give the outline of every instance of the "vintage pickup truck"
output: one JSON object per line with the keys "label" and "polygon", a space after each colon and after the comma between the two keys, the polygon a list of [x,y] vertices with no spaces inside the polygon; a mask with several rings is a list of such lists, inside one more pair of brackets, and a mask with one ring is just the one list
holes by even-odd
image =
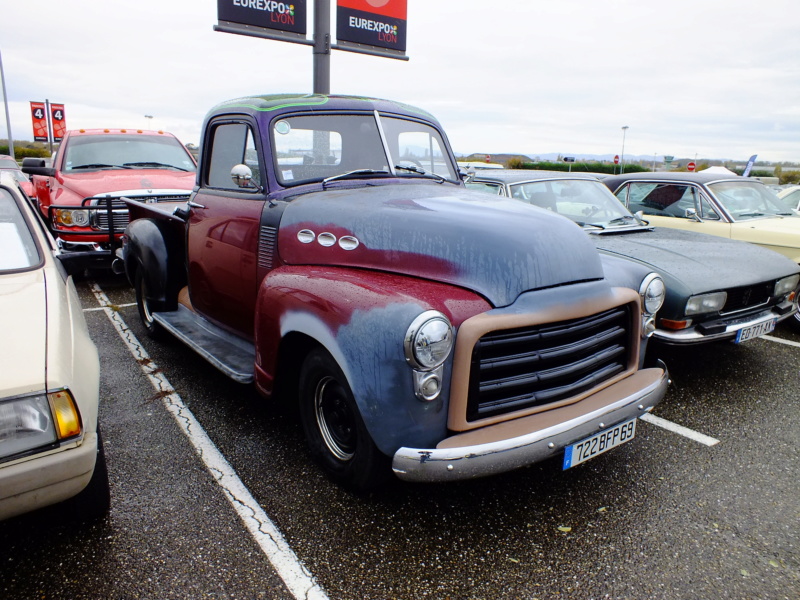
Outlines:
{"label": "vintage pickup truck", "polygon": [[196,164],[194,158],[174,135],[167,132],[135,129],[79,129],[67,131],[52,160],[52,166],[46,166],[43,158],[25,158],[21,169],[32,177],[35,201],[62,251],[62,262],[71,272],[89,268],[109,268],[116,244],[128,221],[128,214],[122,196],[146,202],[187,200],[193,187],[196,176]]}
{"label": "vintage pickup truck", "polygon": [[174,334],[237,382],[254,382],[259,392],[296,402],[311,454],[331,478],[354,489],[369,489],[392,473],[409,481],[450,481],[502,472],[560,455],[566,469],[632,438],[638,417],[652,409],[664,396],[669,381],[664,365],[640,368],[640,357],[665,291],[658,274],[632,271],[620,261],[603,262],[586,235],[569,220],[525,204],[465,189],[446,138],[435,118],[420,109],[385,100],[317,95],[245,97],[218,105],[206,117],[196,189],[188,202],[147,204],[129,201],[131,218],[116,265],[134,285],[141,319],[150,335]]}

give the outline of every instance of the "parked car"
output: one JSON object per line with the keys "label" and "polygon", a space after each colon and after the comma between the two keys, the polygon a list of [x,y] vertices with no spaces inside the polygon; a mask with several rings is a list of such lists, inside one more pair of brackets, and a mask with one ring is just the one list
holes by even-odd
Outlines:
{"label": "parked car", "polygon": [[465,189],[442,126],[423,110],[387,100],[321,95],[266,95],[223,102],[210,111],[204,123],[198,185],[189,202],[148,204],[128,200],[131,218],[119,255],[135,292],[142,324],[151,335],[173,334],[233,380],[254,384],[263,395],[286,400],[296,405],[311,456],[332,479],[360,490],[377,485],[392,472],[405,481],[450,481],[491,475],[559,456],[567,469],[633,435],[637,419],[662,400],[669,378],[664,364],[640,369],[640,355],[647,342],[648,325],[663,301],[663,280],[642,265],[620,265],[609,278],[593,245],[570,221],[556,214],[542,216],[529,206]]}
{"label": "parked car", "polygon": [[800,186],[789,186],[777,191],[778,198],[782,200],[786,207],[791,210],[796,214],[800,215]]}
{"label": "parked car", "polygon": [[606,255],[622,257],[636,264],[643,264],[662,275],[667,289],[665,301],[657,316],[655,338],[667,344],[691,344],[723,340],[742,342],[771,332],[777,323],[796,314],[800,267],[784,256],[757,246],[698,233],[655,228],[639,217],[632,214],[594,176],[575,173],[515,170],[478,172],[466,182],[468,187],[510,197],[568,217],[588,232],[599,251]]}
{"label": "parked car", "polygon": [[69,516],[98,517],[109,509],[109,487],[102,442],[98,428],[99,372],[98,353],[90,338],[75,287],[58,263],[58,248],[30,203],[20,193],[9,173],[0,173],[0,327],[3,333],[0,355],[3,376],[0,382],[0,520],[63,501],[63,512]]}
{"label": "parked car", "polygon": [[0,155],[0,170],[9,172],[13,175],[18,185],[23,192],[31,198],[33,195],[33,184],[25,173],[24,174],[15,159],[8,155]]}
{"label": "parked car", "polygon": [[[710,169],[699,173],[674,172],[633,173],[602,178],[603,182],[631,212],[642,211],[650,223],[657,226],[698,232],[753,243],[780,253],[800,265],[800,220],[775,194],[759,181],[731,174],[714,172]],[[796,313],[794,318],[800,325],[800,313]]]}
{"label": "parked car", "polygon": [[68,130],[52,160],[52,166],[46,166],[44,159],[28,158],[23,160],[22,170],[33,177],[35,199],[52,233],[56,237],[70,270],[110,267],[115,246],[128,222],[128,212],[122,196],[145,202],[187,200],[195,182],[196,164],[194,158],[174,135],[161,131],[114,129]]}

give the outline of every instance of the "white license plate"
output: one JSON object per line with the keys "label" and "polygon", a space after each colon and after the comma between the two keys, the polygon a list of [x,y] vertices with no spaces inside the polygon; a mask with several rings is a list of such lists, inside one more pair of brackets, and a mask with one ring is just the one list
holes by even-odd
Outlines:
{"label": "white license plate", "polygon": [[741,343],[761,336],[771,332],[776,328],[777,319],[771,319],[771,320],[744,328],[738,331],[736,336],[735,343]]}
{"label": "white license plate", "polygon": [[619,424],[565,448],[563,467],[564,470],[575,466],[633,439],[635,435],[636,419]]}

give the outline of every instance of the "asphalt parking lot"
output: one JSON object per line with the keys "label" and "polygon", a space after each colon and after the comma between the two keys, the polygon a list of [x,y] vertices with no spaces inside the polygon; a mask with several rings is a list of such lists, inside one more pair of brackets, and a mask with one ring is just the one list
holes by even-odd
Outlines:
{"label": "asphalt parking lot", "polygon": [[[769,339],[658,353],[670,369],[673,385],[653,414],[669,423],[639,422],[634,441],[567,471],[555,460],[494,478],[446,485],[412,485],[394,481],[378,493],[357,497],[329,482],[309,461],[299,423],[290,407],[261,399],[252,388],[232,383],[175,340],[151,341],[139,324],[133,293],[122,278],[78,282],[89,326],[102,358],[101,418],[112,490],[112,511],[104,521],[89,526],[62,522],[56,507],[0,523],[0,599],[173,599],[226,598],[439,599],[664,598],[797,599],[800,591],[800,336],[781,326]],[[685,430],[664,429],[672,423]]]}

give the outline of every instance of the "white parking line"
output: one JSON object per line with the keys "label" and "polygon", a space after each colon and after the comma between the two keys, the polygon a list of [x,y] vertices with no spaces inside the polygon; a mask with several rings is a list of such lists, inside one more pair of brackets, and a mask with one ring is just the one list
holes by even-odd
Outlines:
{"label": "white parking line", "polygon": [[[83,309],[84,312],[89,312],[104,311],[107,307],[103,306],[98,307],[84,308]],[[129,307],[136,306],[136,303],[124,303],[126,304],[110,305],[108,307],[120,308],[125,308]]]}
{"label": "white parking line", "polygon": [[681,435],[708,446],[712,446],[720,442],[719,440],[709,436],[700,433],[649,413],[646,413],[638,418],[639,419]]}
{"label": "white parking line", "polygon": [[761,338],[766,340],[796,347],[800,347],[800,343],[771,336],[767,335],[763,335]]}
{"label": "white parking line", "polygon": [[308,570],[297,557],[280,532],[253,497],[225,458],[219,451],[169,382],[141,345],[97,283],[91,282],[91,288],[100,306],[98,310],[104,310],[126,345],[162,399],[165,407],[172,415],[185,435],[189,438],[197,453],[212,476],[222,488],[226,497],[288,588],[295,598],[306,600],[327,600],[327,595]]}

